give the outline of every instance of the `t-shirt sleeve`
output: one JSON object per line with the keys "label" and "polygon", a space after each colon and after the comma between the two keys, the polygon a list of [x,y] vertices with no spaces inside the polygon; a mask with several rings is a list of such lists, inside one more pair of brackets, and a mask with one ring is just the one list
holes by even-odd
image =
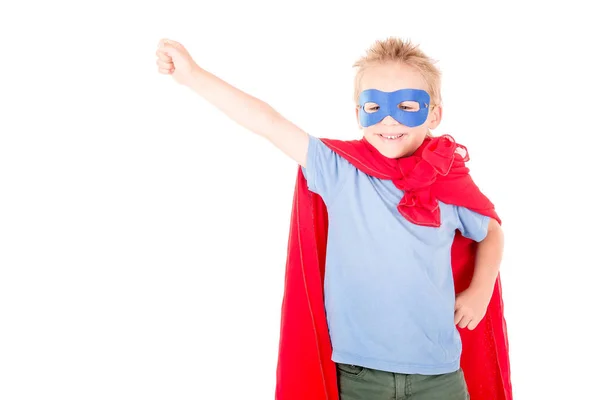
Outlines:
{"label": "t-shirt sleeve", "polygon": [[477,242],[481,242],[487,235],[490,217],[478,213],[463,207],[456,207],[458,216],[458,229],[462,235]]}
{"label": "t-shirt sleeve", "polygon": [[318,138],[313,136],[309,135],[309,142],[306,165],[302,170],[307,181],[308,189],[313,192],[320,195],[325,203],[331,202],[339,190],[344,180],[351,171],[353,167],[349,162],[332,150]]}

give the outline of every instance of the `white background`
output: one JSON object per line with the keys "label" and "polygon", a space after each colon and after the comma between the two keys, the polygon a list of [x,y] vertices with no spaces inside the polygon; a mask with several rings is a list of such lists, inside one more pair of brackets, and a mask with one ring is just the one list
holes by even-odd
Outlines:
{"label": "white background", "polygon": [[335,6],[326,1],[203,1],[1,2],[0,105],[0,399],[273,399],[285,257],[296,165],[265,141],[232,123],[197,95],[157,72],[154,53],[159,39],[166,37],[182,42],[202,66],[268,103],[306,130],[317,136],[347,139],[359,137],[352,105],[352,64],[374,40],[394,35],[412,39],[437,61],[443,72],[444,120],[434,134],[449,133],[470,149],[473,178],[495,204],[504,222],[506,246],[502,275],[511,353],[515,399],[596,398],[598,374],[598,307],[598,201],[591,194],[598,186],[598,62],[594,13],[575,2],[500,2],[496,3],[364,1]]}

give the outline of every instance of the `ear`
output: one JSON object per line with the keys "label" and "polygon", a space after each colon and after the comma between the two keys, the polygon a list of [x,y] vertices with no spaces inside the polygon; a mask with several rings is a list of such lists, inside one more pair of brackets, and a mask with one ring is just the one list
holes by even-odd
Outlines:
{"label": "ear", "polygon": [[431,109],[430,110],[429,117],[429,121],[428,125],[429,129],[434,129],[438,127],[441,122],[442,118],[443,111],[441,105],[436,105]]}
{"label": "ear", "polygon": [[362,127],[360,123],[359,112],[359,106],[356,106],[355,109],[355,114],[357,122],[359,128],[362,129]]}

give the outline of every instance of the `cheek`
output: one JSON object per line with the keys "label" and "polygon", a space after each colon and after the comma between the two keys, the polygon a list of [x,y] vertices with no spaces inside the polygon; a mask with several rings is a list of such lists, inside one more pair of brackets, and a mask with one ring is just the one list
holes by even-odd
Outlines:
{"label": "cheek", "polygon": [[422,141],[425,137],[427,135],[428,129],[427,125],[423,123],[423,125],[417,127],[411,128],[411,135],[415,141]]}
{"label": "cheek", "polygon": [[374,135],[375,133],[375,126],[377,125],[373,125],[365,128],[363,127],[362,129],[364,134],[367,135]]}

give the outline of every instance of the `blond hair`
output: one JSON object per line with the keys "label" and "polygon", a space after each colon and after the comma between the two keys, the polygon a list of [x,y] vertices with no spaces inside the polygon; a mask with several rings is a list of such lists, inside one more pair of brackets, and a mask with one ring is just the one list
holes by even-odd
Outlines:
{"label": "blond hair", "polygon": [[355,76],[354,89],[354,100],[358,105],[360,82],[365,69],[372,65],[387,62],[399,62],[411,66],[419,71],[427,83],[428,87],[428,91],[431,97],[432,106],[441,104],[441,72],[434,64],[437,62],[430,58],[416,45],[409,40],[404,40],[394,37],[390,37],[384,40],[378,40],[367,50],[366,54],[354,63],[353,67],[358,69]]}

